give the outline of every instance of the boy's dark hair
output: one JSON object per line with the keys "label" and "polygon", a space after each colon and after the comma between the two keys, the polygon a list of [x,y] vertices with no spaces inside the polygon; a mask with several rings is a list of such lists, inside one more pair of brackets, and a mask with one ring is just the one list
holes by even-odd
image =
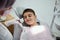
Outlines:
{"label": "boy's dark hair", "polygon": [[28,8],[24,10],[22,16],[23,18],[24,13],[28,12],[32,12],[35,16],[35,13],[33,9]]}
{"label": "boy's dark hair", "polygon": [[10,7],[14,4],[15,0],[7,0],[7,2],[5,6],[6,8],[9,7]]}
{"label": "boy's dark hair", "polygon": [[0,0],[0,10],[10,7],[14,4],[15,0]]}

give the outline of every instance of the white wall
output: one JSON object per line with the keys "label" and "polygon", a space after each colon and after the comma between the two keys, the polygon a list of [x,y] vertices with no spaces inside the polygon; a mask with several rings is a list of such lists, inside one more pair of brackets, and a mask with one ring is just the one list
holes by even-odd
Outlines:
{"label": "white wall", "polygon": [[50,26],[51,22],[54,12],[53,12],[55,1],[56,0],[16,0],[16,2],[13,7],[19,7],[17,6],[24,8],[30,8],[34,9],[37,15],[38,19],[49,24]]}

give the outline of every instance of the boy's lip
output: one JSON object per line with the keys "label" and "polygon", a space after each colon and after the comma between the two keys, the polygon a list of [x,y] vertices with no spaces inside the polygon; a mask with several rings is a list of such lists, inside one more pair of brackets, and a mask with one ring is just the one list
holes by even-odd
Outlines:
{"label": "boy's lip", "polygon": [[28,22],[32,20],[27,20],[27,22]]}

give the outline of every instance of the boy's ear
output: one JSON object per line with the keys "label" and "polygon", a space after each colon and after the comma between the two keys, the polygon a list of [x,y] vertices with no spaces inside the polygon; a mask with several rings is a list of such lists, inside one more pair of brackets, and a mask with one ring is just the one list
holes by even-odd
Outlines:
{"label": "boy's ear", "polygon": [[37,18],[36,14],[35,17],[36,18]]}

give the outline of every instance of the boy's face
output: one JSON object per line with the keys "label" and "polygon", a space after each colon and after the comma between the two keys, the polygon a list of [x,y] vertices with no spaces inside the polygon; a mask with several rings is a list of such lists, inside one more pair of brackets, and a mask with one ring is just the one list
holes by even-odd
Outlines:
{"label": "boy's face", "polygon": [[24,12],[23,18],[26,24],[30,25],[31,26],[32,24],[33,26],[36,21],[36,16],[32,13],[34,12],[26,12],[25,14]]}

